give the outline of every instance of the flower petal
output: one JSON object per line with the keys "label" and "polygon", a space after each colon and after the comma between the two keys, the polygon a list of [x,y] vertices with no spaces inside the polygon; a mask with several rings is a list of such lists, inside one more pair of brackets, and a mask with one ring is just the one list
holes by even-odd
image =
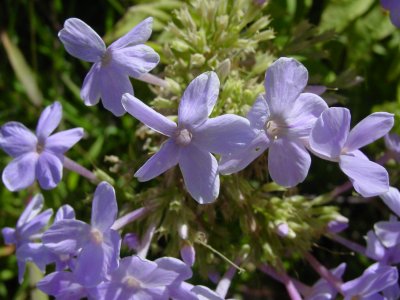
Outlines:
{"label": "flower petal", "polygon": [[48,209],[34,217],[33,219],[28,222],[24,224],[19,228],[18,229],[18,235],[20,239],[24,239],[29,240],[32,235],[38,233],[41,229],[45,227],[50,219],[53,213],[53,209]]}
{"label": "flower petal", "polygon": [[96,62],[100,60],[106,49],[105,45],[103,41],[97,33],[89,26],[85,23],[79,19],[75,18],[68,18],[64,24],[64,28],[57,34],[69,54],[77,58],[90,62]]}
{"label": "flower petal", "polygon": [[150,180],[156,177],[178,164],[178,160],[180,155],[180,147],[176,145],[172,139],[170,139],[161,146],[160,150],[151,157],[134,175],[138,180],[142,182]]}
{"label": "flower petal", "polygon": [[55,217],[54,222],[57,222],[61,220],[68,219],[75,219],[75,212],[73,208],[70,205],[66,204],[64,205],[63,205],[58,209]]}
{"label": "flower petal", "polygon": [[262,130],[264,127],[270,115],[270,113],[269,108],[265,99],[263,95],[259,95],[256,99],[253,105],[248,113],[246,117],[250,122],[250,124],[252,128]]}
{"label": "flower petal", "polygon": [[345,108],[333,107],[335,108],[330,108],[324,111],[314,124],[310,134],[310,146],[313,151],[317,153],[332,159],[338,158],[347,139],[350,126],[350,118],[351,118],[349,110]]}
{"label": "flower petal", "polygon": [[394,115],[389,113],[382,112],[378,112],[370,115],[365,118],[361,121],[350,131],[345,147],[349,153],[371,143],[387,134],[393,126],[394,122]]}
{"label": "flower petal", "polygon": [[190,267],[187,264],[180,260],[172,257],[161,257],[163,258],[156,259],[155,262],[161,268],[165,270],[171,271],[178,274],[180,276],[177,276],[175,282],[186,280],[192,277],[192,271]]}
{"label": "flower petal", "polygon": [[7,227],[5,227],[1,230],[5,244],[8,245],[16,244],[17,242],[16,230],[13,228]]}
{"label": "flower petal", "polygon": [[52,152],[56,154],[63,154],[67,151],[73,146],[82,138],[84,133],[83,128],[75,128],[67,130],[58,132],[52,135],[46,140],[45,147],[46,151]]}
{"label": "flower petal", "polygon": [[311,163],[311,159],[310,155],[305,148],[300,142],[288,140],[290,139],[281,138],[271,143],[268,156],[268,167],[271,178],[278,184],[285,187],[292,187],[303,181],[306,177]]}
{"label": "flower petal", "polygon": [[193,144],[207,152],[225,155],[232,154],[241,150],[254,139],[255,134],[251,128],[248,120],[239,116],[231,114],[226,114],[219,117],[208,119],[193,132]]}
{"label": "flower petal", "polygon": [[114,42],[109,46],[109,48],[114,50],[120,48],[132,46],[145,43],[150,37],[152,32],[153,17],[148,17],[137,25],[126,34]]}
{"label": "flower petal", "polygon": [[373,230],[370,230],[367,234],[366,241],[367,239],[367,246],[365,251],[365,255],[368,257],[373,259],[379,261],[383,259],[386,253],[386,249],[379,239],[378,238]]}
{"label": "flower petal", "polygon": [[13,191],[17,191],[25,188],[33,184],[35,180],[35,171],[38,160],[39,155],[34,152],[29,152],[29,153],[19,156],[12,161],[7,165],[3,171],[2,175],[2,179],[4,184],[8,190]]}
{"label": "flower petal", "polygon": [[179,104],[178,117],[178,123],[181,125],[187,125],[193,127],[193,128],[203,123],[211,113],[219,94],[219,89],[220,83],[217,74],[213,72],[206,72],[195,78],[188,86],[185,91]]}
{"label": "flower petal", "polygon": [[125,73],[132,77],[137,78],[155,68],[159,62],[160,58],[158,54],[150,47],[145,45],[137,45],[129,47],[120,49],[118,51],[114,51],[112,54],[113,61],[118,64]]}
{"label": "flower petal", "polygon": [[124,108],[127,112],[153,130],[167,136],[172,136],[174,133],[177,127],[176,123],[167,118],[154,110],[141,101],[135,97],[129,94],[124,94],[122,98],[122,104]]}
{"label": "flower petal", "polygon": [[92,206],[91,225],[96,228],[103,232],[111,228],[112,225],[116,219],[118,211],[115,192],[114,188],[107,182],[103,181],[97,187],[94,196]]}
{"label": "flower petal", "polygon": [[396,221],[380,221],[382,222],[378,222],[374,225],[374,229],[376,234],[380,241],[385,247],[390,248],[400,244],[400,222]]}
{"label": "flower petal", "polygon": [[393,187],[389,187],[389,191],[383,194],[379,195],[380,197],[389,208],[399,217],[400,217],[400,193],[398,189]]}
{"label": "flower petal", "polygon": [[26,223],[33,219],[36,215],[37,216],[42,209],[44,200],[42,195],[40,194],[36,194],[29,202],[29,204],[28,204],[19,218],[17,224],[17,228],[21,227],[22,226]]}
{"label": "flower petal", "polygon": [[16,157],[26,153],[36,151],[37,139],[35,135],[27,128],[22,124],[18,122],[9,122],[0,127],[0,146],[9,156]]}
{"label": "flower petal", "polygon": [[270,142],[263,130],[248,145],[242,150],[231,155],[223,155],[220,160],[219,165],[219,173],[227,175],[241,171],[245,168],[268,148],[270,144]]}
{"label": "flower petal", "polygon": [[36,130],[36,134],[38,138],[39,142],[44,143],[44,142],[49,135],[54,131],[59,124],[61,120],[62,116],[62,107],[60,103],[56,101],[51,105],[45,108],[45,110],[41,113]]}
{"label": "flower petal", "polygon": [[270,109],[271,115],[277,115],[284,116],[289,112],[297,98],[306,86],[308,79],[308,70],[299,62],[292,58],[281,57],[272,64],[267,70],[264,84],[266,92],[266,100]]}
{"label": "flower petal", "polygon": [[82,88],[80,94],[81,98],[83,99],[86,106],[91,106],[95,105],[99,102],[101,94],[101,61],[93,65],[85,77]]}
{"label": "flower petal", "polygon": [[359,150],[345,155],[341,155],[339,159],[339,165],[341,169],[349,178],[353,185],[354,189],[364,197],[371,197],[379,195],[384,193],[389,190],[389,183],[388,174],[385,168],[376,163],[370,161],[358,155]]}
{"label": "flower petal", "polygon": [[201,204],[207,204],[215,201],[219,194],[220,182],[218,172],[218,164],[214,156],[197,148],[192,145],[181,148],[181,151],[179,159],[179,165],[183,175],[185,185],[189,193],[195,200]]}
{"label": "flower petal", "polygon": [[81,299],[87,297],[86,289],[81,284],[77,282],[72,272],[59,271],[61,272],[54,272],[44,277],[41,281],[36,284],[37,288],[46,294],[51,295],[61,300],[72,299]]}
{"label": "flower petal", "polygon": [[36,168],[36,176],[39,183],[42,188],[47,190],[56,187],[61,180],[62,176],[63,164],[62,157],[57,156],[49,152],[45,151],[39,155],[38,162]]}

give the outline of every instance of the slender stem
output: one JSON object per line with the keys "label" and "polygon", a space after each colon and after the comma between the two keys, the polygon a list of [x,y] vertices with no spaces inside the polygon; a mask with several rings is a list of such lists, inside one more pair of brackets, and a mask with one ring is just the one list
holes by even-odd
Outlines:
{"label": "slender stem", "polygon": [[150,210],[150,209],[146,207],[142,207],[140,208],[135,210],[121,217],[115,221],[111,228],[114,230],[118,230],[130,223],[142,217],[147,214]]}
{"label": "slender stem", "polygon": [[329,282],[339,293],[343,294],[341,287],[342,283],[340,279],[336,277],[326,268],[313,256],[309,253],[306,253],[305,256],[306,259],[317,273],[323,278]]}
{"label": "slender stem", "polygon": [[74,161],[65,156],[64,157],[64,161],[63,165],[65,168],[75,172],[82,176],[87,178],[88,179],[93,183],[98,183],[99,181],[95,174],[82,166]]}
{"label": "slender stem", "polygon": [[[220,295],[224,300],[229,289],[233,278],[236,272],[236,268],[234,266],[230,266],[230,267],[223,276],[221,280],[219,282],[216,288],[216,293]],[[240,259],[235,260],[236,265],[237,264],[240,264]]]}
{"label": "slender stem", "polygon": [[168,85],[167,81],[158,77],[154,75],[149,73],[146,73],[137,78],[137,79],[151,84],[160,86],[165,88],[169,86]]}
{"label": "slender stem", "polygon": [[331,239],[341,244],[349,249],[354,251],[363,255],[365,255],[366,251],[366,248],[358,244],[347,239],[336,234],[327,234],[326,236]]}
{"label": "slender stem", "polygon": [[139,246],[137,251],[137,255],[142,258],[146,258],[149,248],[157,226],[154,223],[149,226],[149,227],[146,231],[146,232]]}

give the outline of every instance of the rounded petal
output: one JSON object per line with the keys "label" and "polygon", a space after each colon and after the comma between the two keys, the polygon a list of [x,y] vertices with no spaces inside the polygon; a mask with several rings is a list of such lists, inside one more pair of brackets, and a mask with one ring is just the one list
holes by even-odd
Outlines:
{"label": "rounded petal", "polygon": [[377,222],[374,226],[375,233],[377,236],[379,240],[385,247],[390,248],[400,244],[400,222],[394,221],[383,221],[381,222]]}
{"label": "rounded petal", "polygon": [[46,190],[55,188],[61,180],[62,176],[63,164],[62,158],[61,158],[49,152],[45,151],[39,155],[38,162],[36,168],[36,176],[39,183],[42,188]]}
{"label": "rounded petal", "polygon": [[120,48],[132,46],[145,43],[150,37],[152,32],[153,17],[148,17],[137,25],[126,34],[114,42],[109,46],[109,48],[114,50]]}
{"label": "rounded petal", "polygon": [[82,88],[80,94],[81,98],[83,99],[86,106],[91,106],[95,105],[99,102],[101,94],[101,63],[99,62],[93,65],[85,77]]}
{"label": "rounded petal", "polygon": [[62,116],[62,108],[61,103],[56,101],[51,105],[45,108],[45,110],[41,113],[36,130],[36,134],[38,138],[39,142],[43,143],[46,139],[56,128],[59,124],[61,120]]}
{"label": "rounded petal", "polygon": [[216,73],[212,72],[206,72],[197,77],[189,84],[184,93],[179,105],[178,116],[178,123],[181,125],[188,125],[194,128],[198,125],[202,124],[208,117],[210,115],[219,95],[219,90],[220,82]]}
{"label": "rounded petal", "polygon": [[29,152],[29,153],[19,156],[12,161],[7,165],[3,171],[2,175],[2,179],[4,184],[8,190],[13,191],[17,191],[25,188],[33,184],[36,177],[35,172],[38,160],[39,155],[34,152]]}
{"label": "rounded petal", "polygon": [[365,251],[365,255],[368,257],[373,259],[379,261],[383,259],[386,253],[386,250],[384,246],[378,238],[373,230],[370,230],[367,234],[366,241],[367,239],[367,246]]}
{"label": "rounded petal", "polygon": [[285,187],[292,187],[303,181],[306,177],[311,164],[311,159],[310,155],[305,148],[300,142],[293,141],[286,139],[279,139],[271,143],[268,156],[268,167],[271,178],[278,184]]}
{"label": "rounded petal", "polygon": [[177,273],[180,276],[176,276],[175,283],[191,278],[193,274],[191,269],[187,264],[180,260],[172,257],[161,257],[163,258],[156,259],[155,262],[159,267],[159,268]]}
{"label": "rounded petal", "polygon": [[72,272],[60,271],[62,272],[54,272],[46,276],[39,282],[36,285],[38,289],[47,294],[55,297],[58,299],[72,299],[70,300],[81,299],[87,297],[86,289],[81,284],[77,282]]}
{"label": "rounded petal", "polygon": [[218,172],[218,164],[214,156],[195,147],[195,146],[190,145],[182,148],[179,158],[179,165],[183,175],[185,185],[190,195],[200,204],[207,204],[215,201],[219,194],[220,182]]}
{"label": "rounded petal", "polygon": [[0,146],[9,156],[16,157],[26,153],[36,151],[37,139],[35,135],[27,128],[22,124],[18,122],[9,122],[0,127]]}
{"label": "rounded petal", "polygon": [[118,210],[115,192],[114,188],[107,182],[104,181],[99,184],[96,189],[93,200],[92,207],[91,221],[91,225],[96,228],[103,232],[111,228],[117,216]]}
{"label": "rounded petal", "polygon": [[17,242],[16,230],[13,228],[7,227],[5,227],[1,230],[5,244],[8,245],[16,244]]}
{"label": "rounded petal", "polygon": [[150,47],[145,45],[137,45],[129,47],[120,49],[112,53],[113,62],[118,64],[125,73],[132,77],[137,78],[155,68],[159,62],[160,58],[158,54]]}
{"label": "rounded petal", "polygon": [[254,139],[255,135],[254,131],[250,127],[249,121],[245,118],[231,114],[228,114],[213,118],[208,119],[193,132],[193,137],[192,142],[199,148],[203,149],[204,151],[224,155],[228,155],[239,151]]}
{"label": "rounded petal", "polygon": [[284,116],[289,112],[297,98],[307,85],[308,77],[308,70],[299,62],[292,58],[281,57],[272,64],[267,70],[264,84],[266,92],[266,100],[270,109],[271,115],[279,115]]}
{"label": "rounded petal", "polygon": [[219,165],[219,173],[227,175],[241,171],[245,168],[268,148],[270,144],[270,142],[263,130],[248,145],[242,150],[231,155],[223,155],[220,160]]}
{"label": "rounded petal", "polygon": [[63,154],[67,151],[73,146],[82,138],[84,133],[83,128],[75,128],[73,129],[65,130],[52,135],[46,140],[45,147],[46,151],[49,151],[56,154]]}
{"label": "rounded petal", "polygon": [[153,130],[167,136],[172,136],[177,128],[177,124],[154,110],[135,97],[129,94],[124,94],[122,98],[122,104],[124,108],[127,112]]}
{"label": "rounded petal", "polygon": [[335,108],[330,108],[324,111],[314,124],[310,134],[310,146],[313,151],[326,157],[335,159],[338,158],[347,139],[350,126],[350,118],[351,118],[349,110],[345,108],[333,107]]}
{"label": "rounded petal", "polygon": [[100,60],[106,49],[105,45],[103,41],[97,33],[89,26],[85,23],[79,19],[75,18],[69,18],[64,22],[64,27],[58,34],[59,39],[60,39],[68,53],[73,56],[80,59],[90,62],[96,62]]}
{"label": "rounded petal", "polygon": [[380,197],[384,202],[396,215],[400,217],[400,193],[398,189],[393,187],[389,187],[389,191],[385,193],[380,195]]}
{"label": "rounded petal", "polygon": [[353,185],[354,189],[364,197],[371,197],[379,195],[384,193],[389,190],[389,183],[388,174],[385,168],[376,163],[372,162],[364,157],[358,155],[359,150],[345,155],[341,155],[339,159],[339,165],[341,169],[349,178]]}
{"label": "rounded petal", "polygon": [[264,127],[270,115],[270,112],[266,101],[263,95],[259,95],[248,113],[246,117],[250,122],[250,124],[252,128],[262,130]]}
{"label": "rounded petal", "polygon": [[135,255],[129,257],[125,257],[120,260],[120,264],[118,268],[112,275],[111,281],[115,282],[120,281],[128,274],[136,278],[141,281],[148,277],[152,272],[156,270],[158,266],[155,262],[145,259]]}
{"label": "rounded petal", "polygon": [[57,222],[61,220],[68,219],[75,219],[75,213],[74,209],[70,205],[66,204],[64,205],[63,205],[58,209],[55,217],[54,222]]}
{"label": "rounded petal", "polygon": [[371,143],[387,134],[393,126],[394,122],[394,115],[389,113],[382,112],[378,112],[372,114],[365,118],[354,127],[349,133],[345,147],[348,152],[351,152]]}

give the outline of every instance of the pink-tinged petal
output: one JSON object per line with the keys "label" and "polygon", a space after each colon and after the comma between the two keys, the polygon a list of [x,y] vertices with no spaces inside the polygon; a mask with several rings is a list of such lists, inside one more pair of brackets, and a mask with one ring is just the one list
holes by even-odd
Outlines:
{"label": "pink-tinged petal", "polygon": [[122,104],[124,108],[127,112],[153,130],[167,136],[172,136],[174,133],[177,127],[176,123],[157,112],[135,97],[129,94],[124,94],[122,98]]}
{"label": "pink-tinged petal", "polygon": [[86,106],[91,106],[95,105],[99,102],[101,94],[101,61],[93,65],[85,77],[82,88],[80,94],[81,98],[83,99]]}
{"label": "pink-tinged petal", "polygon": [[91,227],[87,224],[81,221],[77,220],[68,219],[64,219],[57,222],[52,225],[49,229],[44,232],[42,239],[43,244],[52,251],[58,254],[72,254],[79,250],[82,246],[86,244],[90,237],[90,233]]}
{"label": "pink-tinged petal", "polygon": [[374,225],[374,229],[376,234],[380,241],[385,247],[390,248],[400,244],[400,222],[392,221],[382,221],[384,222],[379,222]]}
{"label": "pink-tinged petal", "polygon": [[308,71],[301,63],[294,59],[282,57],[275,61],[267,70],[264,84],[266,92],[266,100],[270,109],[271,115],[280,116],[286,116],[290,111],[293,106],[295,101],[307,84],[308,78]]}
{"label": "pink-tinged petal", "polygon": [[302,93],[296,100],[290,113],[285,121],[288,125],[290,129],[289,128],[288,134],[301,138],[307,138],[310,134],[311,129],[320,115],[329,107],[324,100],[317,95],[310,93]]}
{"label": "pink-tinged petal", "polygon": [[341,153],[343,147],[346,141],[349,132],[351,116],[349,110],[345,108],[341,108],[333,107],[335,108],[330,108],[324,111],[315,123],[311,131],[309,141],[310,139],[310,146],[313,151],[317,153],[332,159],[337,159]]}
{"label": "pink-tinged petal", "polygon": [[33,184],[36,177],[35,173],[36,167],[38,160],[39,155],[35,152],[31,152],[26,154],[19,156],[12,161],[7,165],[3,171],[2,175],[2,179],[4,184],[8,190],[13,191],[17,191],[25,188]]}
{"label": "pink-tinged petal", "polygon": [[114,50],[120,48],[132,46],[145,43],[150,37],[152,32],[152,27],[153,19],[154,18],[150,17],[142,21],[126,34],[114,42],[109,46],[109,48]]}
{"label": "pink-tinged petal", "polygon": [[29,202],[29,204],[28,204],[19,218],[17,223],[17,227],[21,227],[22,226],[26,223],[30,221],[36,216],[39,214],[43,207],[44,201],[43,196],[40,194],[36,194]]}
{"label": "pink-tinged petal", "polygon": [[311,164],[311,159],[310,155],[305,148],[300,142],[293,141],[286,139],[279,139],[271,143],[268,156],[268,167],[271,178],[278,184],[285,187],[292,187],[303,181],[306,177]]}
{"label": "pink-tinged petal", "polygon": [[219,163],[219,172],[222,174],[227,175],[241,171],[245,168],[266,150],[269,146],[270,142],[263,130],[259,135],[255,138],[241,151],[235,153],[231,155],[223,155]]}
{"label": "pink-tinged petal", "polygon": [[109,65],[106,67],[102,67],[101,74],[101,87],[100,85],[102,103],[105,109],[111,111],[114,115],[118,117],[124,115],[126,112],[121,103],[122,96],[126,93],[133,95],[133,89],[130,81],[128,75],[123,72],[120,68],[114,65]]}
{"label": "pink-tinged petal", "polygon": [[207,204],[215,201],[219,194],[220,182],[218,172],[218,164],[214,156],[209,153],[203,151],[194,146],[190,145],[182,148],[179,159],[179,164],[187,190],[192,197],[200,204]]}
{"label": "pink-tinged petal", "polygon": [[36,134],[38,138],[39,142],[43,143],[46,139],[56,128],[59,124],[61,120],[62,116],[62,108],[61,103],[56,101],[51,105],[45,108],[45,110],[41,113],[36,130]]}
{"label": "pink-tinged petal", "polygon": [[150,180],[156,177],[178,164],[178,160],[180,155],[180,148],[171,138],[161,146],[160,150],[149,159],[134,175],[138,180],[142,182]]}
{"label": "pink-tinged petal", "polygon": [[130,46],[132,47],[123,48],[113,52],[112,55],[113,63],[118,64],[121,69],[127,74],[132,77],[137,78],[155,68],[159,62],[160,58],[158,54],[150,47],[145,45]]}
{"label": "pink-tinged petal", "polygon": [[37,139],[35,135],[27,128],[22,124],[18,122],[8,122],[0,128],[0,146],[9,156],[16,157],[26,153],[36,151]]}
{"label": "pink-tinged petal", "polygon": [[339,165],[341,169],[349,178],[353,185],[354,189],[364,197],[371,197],[379,195],[384,193],[389,190],[389,183],[388,174],[385,168],[376,163],[373,162],[358,155],[359,150],[345,155],[341,155],[339,159]]}
{"label": "pink-tinged petal", "polygon": [[264,127],[270,115],[270,112],[266,101],[264,97],[264,95],[259,95],[248,113],[246,117],[250,122],[250,124],[252,128],[262,130]]}
{"label": "pink-tinged petal", "polygon": [[55,133],[48,138],[47,139],[45,145],[45,150],[57,154],[63,154],[67,151],[73,146],[83,137],[84,133],[83,128],[75,128]]}
{"label": "pink-tinged petal", "polygon": [[111,228],[112,225],[116,219],[118,211],[115,192],[114,188],[110,184],[106,182],[101,182],[97,187],[94,196],[92,206],[91,225],[102,232],[103,232]]}
{"label": "pink-tinged petal", "polygon": [[224,155],[232,154],[241,150],[242,149],[255,138],[255,134],[251,128],[249,121],[245,118],[231,114],[227,114],[217,117],[208,119],[201,125],[194,130],[193,135],[192,143],[207,152],[209,152]]}
{"label": "pink-tinged petal", "polygon": [[39,183],[42,188],[46,190],[51,189],[57,186],[57,185],[61,180],[62,176],[63,164],[63,157],[57,156],[50,152],[44,151],[39,156],[38,162],[36,168],[36,176]]}
{"label": "pink-tinged petal", "polygon": [[394,115],[389,113],[381,112],[377,112],[379,113],[374,113],[368,116],[358,123],[350,132],[348,136],[347,141],[344,146],[349,153],[371,143],[387,134],[393,126],[394,122]]}
{"label": "pink-tinged petal", "polygon": [[185,91],[179,104],[178,117],[178,123],[181,125],[187,125],[193,127],[193,128],[203,123],[208,117],[210,115],[219,95],[219,89],[220,83],[217,75],[213,72],[206,72],[195,78],[188,86]]}
{"label": "pink-tinged petal", "polygon": [[396,215],[400,217],[400,193],[398,189],[393,187],[389,187],[389,191],[385,193],[380,195],[380,197],[383,201]]}
{"label": "pink-tinged petal", "polygon": [[60,39],[68,53],[73,56],[80,59],[90,62],[95,62],[100,61],[102,56],[106,49],[105,45],[103,41],[97,33],[89,26],[85,23],[79,19],[75,18],[69,18],[64,22],[64,27],[58,34],[59,39]]}

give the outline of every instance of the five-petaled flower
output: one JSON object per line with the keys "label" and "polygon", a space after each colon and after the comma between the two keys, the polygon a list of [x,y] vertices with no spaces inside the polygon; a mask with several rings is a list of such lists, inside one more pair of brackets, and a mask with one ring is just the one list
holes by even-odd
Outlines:
{"label": "five-petaled flower", "polygon": [[8,122],[0,128],[0,147],[8,154],[14,158],[6,167],[3,171],[2,178],[3,182],[8,189],[12,191],[17,191],[25,188],[32,185],[36,178],[43,189],[52,189],[59,183],[62,177],[62,173],[64,158],[64,153],[83,137],[83,128],[76,128],[60,132],[50,135],[60,123],[62,115],[62,105],[58,102],[56,102],[45,109],[40,116],[36,130],[36,135],[19,122]]}

